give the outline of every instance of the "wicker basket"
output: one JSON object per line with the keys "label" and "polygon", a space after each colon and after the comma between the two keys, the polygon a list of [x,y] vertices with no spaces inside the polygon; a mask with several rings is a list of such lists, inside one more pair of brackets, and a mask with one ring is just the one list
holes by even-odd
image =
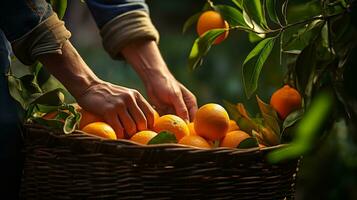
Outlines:
{"label": "wicker basket", "polygon": [[38,126],[26,125],[25,144],[26,157],[21,190],[21,198],[26,199],[141,199],[149,200],[172,199],[225,199],[263,200],[294,199],[294,189],[299,160],[293,160],[275,165],[267,164],[265,156],[268,152],[281,146],[262,149],[255,148],[243,150],[224,148],[219,148],[206,150],[175,144],[141,146],[125,140],[106,140],[78,132],[68,135],[60,134]]}

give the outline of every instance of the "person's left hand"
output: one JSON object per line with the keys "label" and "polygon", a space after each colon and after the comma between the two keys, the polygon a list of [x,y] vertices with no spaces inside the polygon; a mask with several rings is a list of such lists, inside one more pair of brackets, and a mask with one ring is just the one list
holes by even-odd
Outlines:
{"label": "person's left hand", "polygon": [[167,113],[175,114],[175,112],[178,116],[187,121],[192,121],[197,110],[197,104],[196,97],[184,86],[180,83],[169,73],[164,76],[160,75],[155,77],[151,77],[149,81],[145,82],[147,94],[149,101],[155,108],[160,114],[169,114]]}

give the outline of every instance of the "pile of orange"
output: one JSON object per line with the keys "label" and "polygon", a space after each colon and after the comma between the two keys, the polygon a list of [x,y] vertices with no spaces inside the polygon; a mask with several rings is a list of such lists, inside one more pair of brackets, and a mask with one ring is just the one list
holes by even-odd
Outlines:
{"label": "pile of orange", "polygon": [[[138,132],[129,138],[132,141],[145,145],[161,132],[168,132],[174,135],[178,143],[180,144],[203,148],[224,147],[228,147],[235,148],[239,146],[241,142],[251,137],[251,133],[243,132],[235,121],[230,118],[227,112],[221,105],[213,103],[209,103],[202,106],[198,109],[192,122],[187,123],[178,116],[171,114],[161,116],[155,111],[154,125],[152,130],[146,130]],[[287,85],[285,85],[272,94],[270,102],[271,107],[275,109],[281,119],[284,119],[293,111],[301,107],[301,96],[297,90]],[[100,137],[110,139],[126,139],[115,133],[112,127],[99,117],[83,109],[77,105],[76,108],[81,115],[81,119],[77,127],[84,132]],[[56,111],[44,114],[43,119],[52,119],[56,117]],[[265,145],[259,144],[260,148]],[[273,144],[277,144],[276,140]]]}

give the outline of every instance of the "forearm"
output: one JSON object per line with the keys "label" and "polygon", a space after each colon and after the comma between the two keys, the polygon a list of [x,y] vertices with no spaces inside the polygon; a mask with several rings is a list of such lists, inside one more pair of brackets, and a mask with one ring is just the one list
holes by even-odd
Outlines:
{"label": "forearm", "polygon": [[171,76],[172,79],[172,75],[169,70],[166,64],[161,55],[158,47],[155,41],[152,40],[140,41],[134,42],[128,45],[122,50],[122,54],[130,65],[131,65],[138,74],[145,84],[158,77],[164,78],[166,76]]}
{"label": "forearm", "polygon": [[68,40],[63,45],[62,50],[62,54],[45,54],[38,57],[39,61],[45,66],[48,71],[58,79],[68,90],[72,95],[76,98],[80,97],[89,87],[100,82],[100,81],[83,60],[76,50]]}

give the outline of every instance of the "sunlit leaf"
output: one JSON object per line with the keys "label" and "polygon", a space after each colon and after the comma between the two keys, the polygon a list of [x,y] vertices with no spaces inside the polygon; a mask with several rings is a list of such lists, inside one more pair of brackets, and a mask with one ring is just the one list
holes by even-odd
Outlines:
{"label": "sunlit leaf", "polygon": [[77,119],[75,115],[70,115],[66,118],[63,128],[63,130],[65,134],[69,134],[73,132],[76,128],[76,124],[78,123]]}
{"label": "sunlit leaf", "polygon": [[267,27],[267,23],[264,15],[262,5],[260,0],[243,0],[243,6],[245,11],[245,13],[246,11],[253,21],[257,22],[260,26],[265,27]]}
{"label": "sunlit leaf", "polygon": [[53,8],[53,9],[57,14],[60,20],[61,19],[63,18],[66,11],[67,5],[67,0],[51,0],[51,4]]}
{"label": "sunlit leaf", "polygon": [[205,33],[200,37],[196,39],[193,45],[190,53],[189,58],[188,64],[190,69],[194,69],[200,65],[202,61],[203,56],[205,56],[208,52],[216,38],[226,31],[225,29],[213,29]]}
{"label": "sunlit leaf", "polygon": [[250,33],[252,32],[248,33],[248,36],[249,42],[254,43],[261,41],[263,38],[259,37],[258,34],[252,33]]}
{"label": "sunlit leaf", "polygon": [[248,55],[245,60],[243,64],[243,81],[245,92],[248,98],[250,98],[253,93],[254,93],[258,86],[258,82],[261,70],[266,60],[270,54],[273,48],[275,40],[275,38],[267,38],[258,43],[258,44]]}
{"label": "sunlit leaf", "polygon": [[217,10],[223,17],[231,26],[236,26],[238,25],[243,26],[247,26],[243,17],[243,15],[241,11],[231,6],[225,5],[216,5],[215,7]]}
{"label": "sunlit leaf", "polygon": [[242,10],[243,10],[243,0],[232,0],[232,1],[236,6]]}
{"label": "sunlit leaf", "polygon": [[[251,30],[244,30],[249,33],[249,38],[251,42],[254,42],[259,40],[261,40],[256,37],[263,38],[265,38],[266,34],[265,34],[263,29],[252,19],[251,18],[244,10],[243,13],[243,18],[248,27],[252,28],[251,29]],[[252,29],[254,31],[251,31]]]}
{"label": "sunlit leaf", "polygon": [[156,144],[173,143],[177,143],[177,140],[174,134],[170,132],[166,131],[163,131],[161,132],[149,141],[148,144]]}
{"label": "sunlit leaf", "polygon": [[197,13],[188,18],[185,22],[183,26],[183,28],[182,33],[186,33],[189,28],[195,23],[197,22],[199,18],[202,13],[203,12],[198,12],[200,13]]}

